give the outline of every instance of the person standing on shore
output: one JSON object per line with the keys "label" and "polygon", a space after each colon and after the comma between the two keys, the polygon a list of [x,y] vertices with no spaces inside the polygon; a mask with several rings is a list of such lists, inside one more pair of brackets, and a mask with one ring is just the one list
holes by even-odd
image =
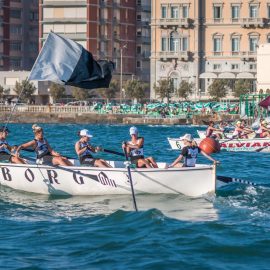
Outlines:
{"label": "person standing on shore", "polygon": [[131,127],[129,131],[130,131],[131,141],[125,142],[122,145],[122,147],[130,157],[131,162],[135,164],[138,168],[146,167],[147,168],[158,168],[158,166],[156,162],[153,157],[149,157],[145,158],[144,155],[144,149],[143,151],[144,143],[144,137],[139,137],[138,134],[138,129],[135,127]]}
{"label": "person standing on shore", "polygon": [[89,144],[90,138],[92,138],[93,137],[87,129],[82,129],[84,130],[79,131],[78,135],[80,136],[80,140],[76,142],[75,146],[75,150],[79,158],[80,164],[82,165],[86,165],[94,167],[112,167],[112,166],[102,159],[97,159],[92,156],[92,153],[96,153],[102,150],[101,149],[100,147],[94,147]]}
{"label": "person standing on shore", "polygon": [[8,128],[3,126],[3,127],[0,128],[0,161],[6,161],[18,164],[26,164],[26,161],[23,159],[19,157],[12,155],[12,151],[16,149],[16,148],[14,145],[13,147],[9,145],[6,139],[9,133],[9,132]]}
{"label": "person standing on shore", "polygon": [[32,147],[36,153],[37,158],[36,160],[38,164],[55,165],[67,166],[71,166],[73,165],[67,158],[62,156],[58,153],[52,149],[48,142],[44,137],[43,130],[42,128],[36,125],[33,125],[32,127],[35,138],[29,142],[23,144],[18,147],[15,156],[19,158],[19,154],[20,150],[25,149]]}
{"label": "person standing on shore", "polygon": [[[210,160],[215,164],[220,163],[214,159],[199,148],[196,143],[193,139],[191,135],[192,134],[185,134],[184,136],[180,138],[184,143],[185,146],[183,148],[180,155],[178,157],[174,162],[170,164],[167,168],[171,168],[188,167],[195,167],[198,155],[200,153]],[[184,163],[181,163],[182,159],[184,159]]]}

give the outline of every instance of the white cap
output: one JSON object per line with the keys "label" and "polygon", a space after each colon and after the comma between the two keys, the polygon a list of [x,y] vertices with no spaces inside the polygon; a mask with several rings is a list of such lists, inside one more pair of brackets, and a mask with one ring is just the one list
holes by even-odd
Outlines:
{"label": "white cap", "polygon": [[80,136],[85,136],[90,138],[93,137],[87,129],[84,129],[80,131]]}
{"label": "white cap", "polygon": [[180,140],[186,140],[190,142],[194,141],[193,140],[193,138],[191,134],[185,134],[184,136],[180,137]]}
{"label": "white cap", "polygon": [[132,127],[131,127],[129,131],[130,133],[130,135],[137,135],[138,133],[138,129],[134,126]]}

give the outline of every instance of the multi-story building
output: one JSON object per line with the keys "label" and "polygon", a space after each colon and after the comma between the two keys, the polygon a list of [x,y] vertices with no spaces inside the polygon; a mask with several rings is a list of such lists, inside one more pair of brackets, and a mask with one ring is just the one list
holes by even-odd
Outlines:
{"label": "multi-story building", "polygon": [[199,65],[199,47],[201,43],[199,40],[199,18],[197,2],[202,2],[195,0],[156,0],[152,0],[152,9],[151,28],[152,32],[151,69],[151,97],[155,99],[155,94],[152,87],[161,79],[168,78],[172,78],[175,89],[177,88],[182,80],[187,80],[196,84],[198,83]]}
{"label": "multi-story building", "polygon": [[[130,79],[137,75],[143,79],[149,79],[150,62],[149,58],[150,54],[150,26],[147,22],[147,15],[150,21],[150,5],[146,5],[143,0],[139,1],[131,0],[39,0],[40,24],[40,49],[50,30],[61,34],[78,42],[91,52],[96,59],[103,59],[112,60],[116,65],[116,74],[120,74],[122,66],[123,79]],[[148,34],[146,29],[148,27]]]}
{"label": "multi-story building", "polygon": [[[226,79],[230,80],[232,89],[236,79],[249,79],[254,91],[256,88],[256,52],[259,44],[270,42],[270,1],[264,0],[251,1],[247,0],[207,0],[203,1],[197,0],[192,1],[182,0],[152,0],[152,42],[151,69],[151,90],[153,86],[160,78],[165,78],[169,77],[173,79],[176,89],[182,80],[187,80],[196,84],[195,91],[192,98],[207,97],[207,89],[214,79]],[[153,89],[152,96],[155,96]]]}
{"label": "multi-story building", "polygon": [[0,0],[0,70],[30,70],[38,54],[38,0]]}

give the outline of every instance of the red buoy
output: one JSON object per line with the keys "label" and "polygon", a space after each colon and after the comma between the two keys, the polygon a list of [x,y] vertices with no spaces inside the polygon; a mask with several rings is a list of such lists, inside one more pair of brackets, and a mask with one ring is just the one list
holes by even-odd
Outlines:
{"label": "red buoy", "polygon": [[212,138],[208,137],[204,139],[200,142],[199,147],[201,150],[208,154],[210,154],[220,152],[220,145],[218,141]]}

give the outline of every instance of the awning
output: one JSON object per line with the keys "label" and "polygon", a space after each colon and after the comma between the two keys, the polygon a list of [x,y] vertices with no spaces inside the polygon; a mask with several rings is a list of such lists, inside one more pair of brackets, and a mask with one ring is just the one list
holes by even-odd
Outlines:
{"label": "awning", "polygon": [[235,79],[235,74],[234,74],[230,72],[222,72],[224,73],[220,73],[218,77],[218,78],[223,79]]}
{"label": "awning", "polygon": [[266,99],[262,100],[259,104],[259,106],[263,107],[267,109],[270,105],[270,97],[269,95]]}
{"label": "awning", "polygon": [[217,78],[217,74],[209,72],[204,72],[206,73],[201,73],[199,77],[200,78],[205,78],[210,79],[208,78],[213,79]]}
{"label": "awning", "polygon": [[254,79],[254,75],[252,73],[244,72],[242,73],[237,74],[237,78],[242,79]]}

